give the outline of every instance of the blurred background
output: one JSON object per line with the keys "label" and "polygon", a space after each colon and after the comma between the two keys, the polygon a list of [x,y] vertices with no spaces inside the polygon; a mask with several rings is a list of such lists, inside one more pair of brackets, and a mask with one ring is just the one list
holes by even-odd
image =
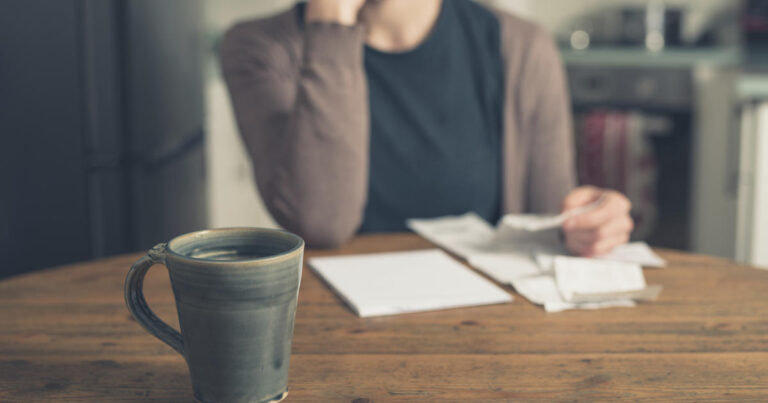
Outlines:
{"label": "blurred background", "polygon": [[[255,190],[249,161],[239,137],[216,57],[217,39],[236,21],[277,13],[293,6],[294,0],[3,0],[0,4],[0,258],[0,277],[55,265],[146,249],[179,233],[210,227],[237,226],[275,226]],[[559,44],[569,77],[574,116],[580,182],[623,190],[634,203],[635,237],[656,246],[713,254],[761,266],[768,266],[768,182],[768,0],[494,0],[487,3],[536,21],[548,29]]]}

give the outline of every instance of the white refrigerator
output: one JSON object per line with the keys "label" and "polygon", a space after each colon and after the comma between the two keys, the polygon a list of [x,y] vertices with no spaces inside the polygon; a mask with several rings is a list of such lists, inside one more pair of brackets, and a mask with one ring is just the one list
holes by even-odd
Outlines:
{"label": "white refrigerator", "polygon": [[695,75],[697,99],[694,150],[694,179],[692,199],[692,249],[697,252],[716,255],[768,269],[768,174],[768,76],[742,73],[738,71],[717,71],[709,69],[700,69]]}

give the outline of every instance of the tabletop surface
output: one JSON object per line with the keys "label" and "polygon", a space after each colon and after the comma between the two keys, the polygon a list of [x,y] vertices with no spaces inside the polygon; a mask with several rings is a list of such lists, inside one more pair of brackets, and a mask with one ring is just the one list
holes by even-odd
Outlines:
{"label": "tabletop surface", "polygon": [[[300,292],[290,369],[288,402],[471,401],[593,401],[597,400],[690,401],[768,401],[768,272],[701,255],[662,251],[670,266],[644,270],[648,283],[665,286],[659,300],[634,307],[549,314],[518,296],[508,304],[363,319],[356,316],[305,266]],[[144,331],[132,318],[123,303],[123,279],[130,265],[141,255],[135,254],[45,270],[0,281],[0,401],[193,401],[185,360],[170,348]],[[307,251],[306,256],[330,255],[430,248],[431,244],[412,234],[360,236],[339,250]],[[161,318],[176,326],[176,314],[167,272],[162,266],[154,266],[146,277],[145,292],[150,305]]]}

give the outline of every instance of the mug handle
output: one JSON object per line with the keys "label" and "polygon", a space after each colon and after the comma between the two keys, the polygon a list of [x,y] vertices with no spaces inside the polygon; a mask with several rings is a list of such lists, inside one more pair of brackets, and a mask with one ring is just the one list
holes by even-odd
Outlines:
{"label": "mug handle", "polygon": [[173,328],[165,323],[156,316],[149,307],[143,295],[143,281],[146,274],[150,267],[157,263],[162,264],[166,264],[166,243],[161,243],[149,250],[147,254],[133,264],[126,277],[124,290],[126,304],[133,317],[151,334],[167,344],[183,356],[184,352],[183,340],[181,334]]}

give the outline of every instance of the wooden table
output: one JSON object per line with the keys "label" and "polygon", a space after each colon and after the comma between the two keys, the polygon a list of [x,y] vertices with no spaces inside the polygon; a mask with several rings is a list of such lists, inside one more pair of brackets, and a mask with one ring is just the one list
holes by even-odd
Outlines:
{"label": "wooden table", "polygon": [[[726,260],[668,251],[661,254],[669,261],[669,268],[645,270],[648,283],[665,285],[660,300],[635,307],[549,314],[519,297],[509,304],[366,319],[357,318],[311,271],[305,269],[296,319],[288,402],[473,401],[592,401],[596,400],[699,401],[768,401],[768,272],[734,264]],[[138,253],[47,270],[0,281],[0,402],[81,400],[94,401],[193,401],[184,359],[142,329],[130,316],[123,302],[123,278]],[[362,236],[340,250],[307,252],[309,256],[428,248],[431,244],[412,235]],[[162,267],[154,267],[148,275],[145,290],[152,309],[170,323],[177,323],[168,276]]]}

